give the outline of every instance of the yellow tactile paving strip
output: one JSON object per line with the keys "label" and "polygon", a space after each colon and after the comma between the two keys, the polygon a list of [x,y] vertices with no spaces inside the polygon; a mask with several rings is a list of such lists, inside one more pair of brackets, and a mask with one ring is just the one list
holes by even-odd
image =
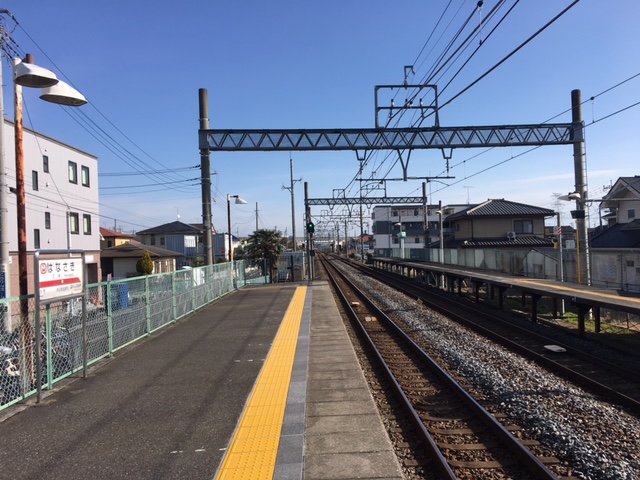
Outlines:
{"label": "yellow tactile paving strip", "polygon": [[218,480],[247,479],[257,480],[273,478],[280,437],[301,321],[307,291],[307,287],[297,287],[255,385],[216,477]]}
{"label": "yellow tactile paving strip", "polygon": [[[610,294],[602,292],[595,291],[583,290],[571,288],[569,284],[564,284],[567,286],[553,285],[553,288],[557,290],[561,290],[578,293],[586,293],[593,296],[606,298],[616,300],[624,300],[625,302],[638,303],[640,304],[640,300],[632,297],[622,297],[616,294]],[[519,282],[522,283],[536,285],[544,287],[549,287],[549,285],[544,283],[538,282],[531,280],[520,279]]]}

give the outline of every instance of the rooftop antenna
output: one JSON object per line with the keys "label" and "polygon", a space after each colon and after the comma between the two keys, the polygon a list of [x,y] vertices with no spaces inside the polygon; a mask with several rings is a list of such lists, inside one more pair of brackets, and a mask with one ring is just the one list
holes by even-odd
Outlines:
{"label": "rooftop antenna", "polygon": [[470,204],[469,189],[474,188],[473,186],[463,186],[467,191],[467,196],[466,203],[469,204]]}

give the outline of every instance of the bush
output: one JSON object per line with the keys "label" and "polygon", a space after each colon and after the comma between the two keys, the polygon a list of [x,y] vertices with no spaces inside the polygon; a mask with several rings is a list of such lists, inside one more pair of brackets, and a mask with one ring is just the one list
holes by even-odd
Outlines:
{"label": "bush", "polygon": [[136,266],[136,270],[139,274],[144,275],[148,275],[152,273],[154,268],[154,264],[148,251],[145,251],[142,257],[137,261]]}

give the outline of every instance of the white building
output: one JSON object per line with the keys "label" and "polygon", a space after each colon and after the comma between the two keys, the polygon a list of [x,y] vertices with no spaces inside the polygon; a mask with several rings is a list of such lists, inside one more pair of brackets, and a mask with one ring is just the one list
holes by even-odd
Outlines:
{"label": "white building", "polygon": [[[392,206],[374,206],[372,213],[374,244],[376,249],[400,248],[400,223],[405,234],[403,243],[405,249],[425,248],[425,238],[428,244],[439,241],[440,229],[439,205],[427,205],[426,220],[426,230],[425,226],[425,214],[423,205],[394,205]],[[464,208],[469,205],[448,205],[442,207],[443,218]],[[446,220],[443,227],[444,235],[450,234]]]}
{"label": "white building", "polygon": [[[100,247],[98,173],[98,158],[94,156],[39,133],[25,128],[23,138],[27,244],[29,285],[29,294],[34,292],[33,273],[33,260],[35,251],[60,250],[81,250],[85,251],[88,274],[87,283],[97,283],[100,279]],[[17,211],[15,190],[16,182],[15,149],[14,127],[12,122],[4,120],[5,168],[9,190],[7,197],[8,232],[1,232],[1,241],[9,244],[10,259],[7,297],[19,296]]]}

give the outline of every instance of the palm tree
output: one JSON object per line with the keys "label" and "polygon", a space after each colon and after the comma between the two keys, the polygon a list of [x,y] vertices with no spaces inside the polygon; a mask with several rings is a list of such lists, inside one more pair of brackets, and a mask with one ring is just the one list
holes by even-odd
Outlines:
{"label": "palm tree", "polygon": [[[279,255],[283,249],[283,238],[280,232],[275,230],[261,229],[256,231],[247,239],[246,252],[249,258],[259,260],[266,260],[270,265],[275,266]],[[262,273],[267,276],[268,270]]]}

